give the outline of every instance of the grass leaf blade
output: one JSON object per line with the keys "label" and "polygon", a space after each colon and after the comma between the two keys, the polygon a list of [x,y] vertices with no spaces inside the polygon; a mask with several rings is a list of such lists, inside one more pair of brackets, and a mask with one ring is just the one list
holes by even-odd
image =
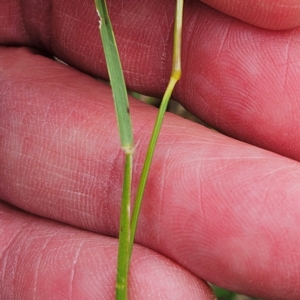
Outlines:
{"label": "grass leaf blade", "polygon": [[133,138],[133,132],[131,122],[127,92],[121,64],[112,27],[108,13],[106,4],[104,0],[95,0],[95,2],[98,14],[100,17],[100,32],[104,51],[108,68],[109,76],[114,98],[115,110],[116,110],[122,148],[127,152],[133,152],[134,145]]}

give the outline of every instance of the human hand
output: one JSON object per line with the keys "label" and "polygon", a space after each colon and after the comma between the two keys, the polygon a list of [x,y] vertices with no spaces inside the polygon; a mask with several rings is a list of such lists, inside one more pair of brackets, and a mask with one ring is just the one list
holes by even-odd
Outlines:
{"label": "human hand", "polygon": [[[130,284],[130,299],[211,299],[210,290],[200,278],[239,292],[272,299],[299,299],[299,225],[300,210],[298,202],[300,166],[298,122],[300,115],[298,104],[300,70],[298,60],[300,30],[275,31],[257,28],[222,14],[196,1],[190,1],[185,4],[183,40],[183,75],[174,96],[191,111],[222,132],[249,143],[243,143],[167,113],[154,159],[138,226],[136,242],[142,246],[135,246],[131,267]],[[112,298],[114,293],[121,181],[123,165],[111,94],[108,86],[76,70],[43,57],[31,49],[2,47],[0,53],[1,82],[0,151],[0,198],[24,211],[1,202],[0,285],[1,298],[44,299],[52,297],[74,299]],[[12,1],[1,5],[0,43],[33,46],[46,50],[76,68],[94,76],[107,77],[97,25],[98,21],[93,2],[74,1],[69,6],[64,2],[27,3],[20,8]],[[144,94],[161,95],[169,76],[172,42],[170,35],[173,17],[174,1],[135,3],[115,0],[109,6],[128,86]],[[136,143],[134,182],[138,180],[147,144],[157,110],[131,98],[131,111]],[[274,22],[272,17],[262,18],[265,7],[269,8],[270,16],[283,9],[288,17],[299,14],[296,7],[290,9],[283,3],[275,7],[266,6],[246,19],[242,10],[236,15],[262,27],[278,29],[296,26],[291,17]]]}

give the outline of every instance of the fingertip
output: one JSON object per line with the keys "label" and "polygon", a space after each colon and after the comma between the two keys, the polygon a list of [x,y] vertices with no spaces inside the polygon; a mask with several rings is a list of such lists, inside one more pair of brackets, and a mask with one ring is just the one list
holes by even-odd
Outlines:
{"label": "fingertip", "polygon": [[[99,235],[34,216],[18,210],[0,201],[1,227],[7,229],[1,236],[0,251],[1,255],[0,264],[0,299],[7,299],[51,299],[113,299],[115,294],[116,260],[118,243],[117,239]],[[135,246],[129,280],[129,291],[130,299],[200,299],[207,300],[214,299],[213,294],[209,286],[200,279],[172,261],[153,251],[141,246]]]}
{"label": "fingertip", "polygon": [[[204,299],[210,300],[215,299],[212,290],[209,285],[200,279],[165,257],[161,257],[161,255],[150,252],[141,256],[139,246],[136,246],[137,250],[132,260],[131,264],[132,266],[130,292],[130,299],[150,299],[191,299],[189,300]],[[147,286],[148,294],[139,294],[139,291],[146,289]],[[181,287],[178,289],[175,287]]]}

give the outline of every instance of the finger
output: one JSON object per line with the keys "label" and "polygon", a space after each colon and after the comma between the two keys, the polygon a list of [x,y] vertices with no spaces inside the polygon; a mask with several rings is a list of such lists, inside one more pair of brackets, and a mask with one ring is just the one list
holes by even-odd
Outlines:
{"label": "finger", "polygon": [[[54,299],[113,299],[115,292],[115,277],[117,249],[117,240],[60,224],[27,214],[0,202],[0,222],[2,230],[0,245],[0,279],[0,299]],[[210,289],[205,283],[172,261],[148,249],[141,247],[136,247],[133,255],[129,280],[129,299],[182,299],[186,297],[190,299],[214,299]]]}
{"label": "finger", "polygon": [[280,0],[275,1],[269,0],[265,1],[257,0],[244,1],[234,0],[200,0],[203,2],[225,13],[248,23],[261,27],[271,29],[287,29],[296,27],[300,25],[300,5],[298,0]]}
{"label": "finger", "polygon": [[[226,134],[236,138],[294,159],[300,160],[300,140],[298,136],[298,121],[300,117],[298,102],[300,91],[300,65],[298,61],[300,46],[299,39],[300,29],[290,31],[274,32],[253,27],[217,12],[202,4],[198,0],[186,2],[185,8],[183,38],[183,76],[176,89],[175,96],[185,107],[213,127]],[[94,10],[93,2],[84,4],[80,1],[73,1],[71,7],[60,1],[52,5],[44,1],[39,4],[34,3],[13,9],[17,4],[5,4],[10,8],[3,11],[1,18],[6,21],[6,26],[0,28],[0,42],[29,44],[46,49],[69,64],[96,76],[107,78],[107,71],[101,48],[98,26],[98,17]],[[170,0],[162,3],[142,1],[138,3],[114,1],[110,3],[109,7],[119,47],[127,84],[130,89],[146,94],[158,96],[162,95],[170,74],[172,43],[172,28],[175,2]]]}
{"label": "finger", "polygon": [[[137,242],[156,250],[175,260],[202,278],[230,289],[260,297],[276,299],[298,299],[300,290],[298,250],[300,246],[299,235],[300,208],[298,204],[300,167],[299,163],[246,144],[231,139],[175,116],[168,114],[164,121],[164,126],[152,167],[137,232]],[[68,67],[31,53],[27,50],[2,49],[1,107],[0,124],[2,140],[0,158],[0,198],[33,213],[107,235],[117,236],[121,193],[123,157],[120,148],[111,93],[107,86]],[[131,98],[131,109],[137,145],[135,156],[134,191],[140,173],[146,146],[155,117],[156,110]]]}

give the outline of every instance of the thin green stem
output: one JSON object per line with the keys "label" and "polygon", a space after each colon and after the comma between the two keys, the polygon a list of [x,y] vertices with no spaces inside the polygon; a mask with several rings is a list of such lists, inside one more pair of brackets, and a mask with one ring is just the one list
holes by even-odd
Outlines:
{"label": "thin green stem", "polygon": [[161,103],[152,134],[148,148],[137,192],[131,221],[130,244],[130,256],[132,251],[137,224],[142,202],[143,197],[154,152],[162,124],[164,115],[166,111],[170,97],[177,81],[181,78],[181,36],[182,28],[183,6],[183,0],[177,0],[174,29],[173,61],[171,77]]}
{"label": "thin green stem", "polygon": [[131,189],[132,167],[132,154],[126,154],[125,159],[124,178],[122,198],[121,208],[120,223],[119,243],[118,254],[117,278],[116,293],[116,300],[122,300],[127,299],[128,275],[129,271],[130,253],[130,199]]}

